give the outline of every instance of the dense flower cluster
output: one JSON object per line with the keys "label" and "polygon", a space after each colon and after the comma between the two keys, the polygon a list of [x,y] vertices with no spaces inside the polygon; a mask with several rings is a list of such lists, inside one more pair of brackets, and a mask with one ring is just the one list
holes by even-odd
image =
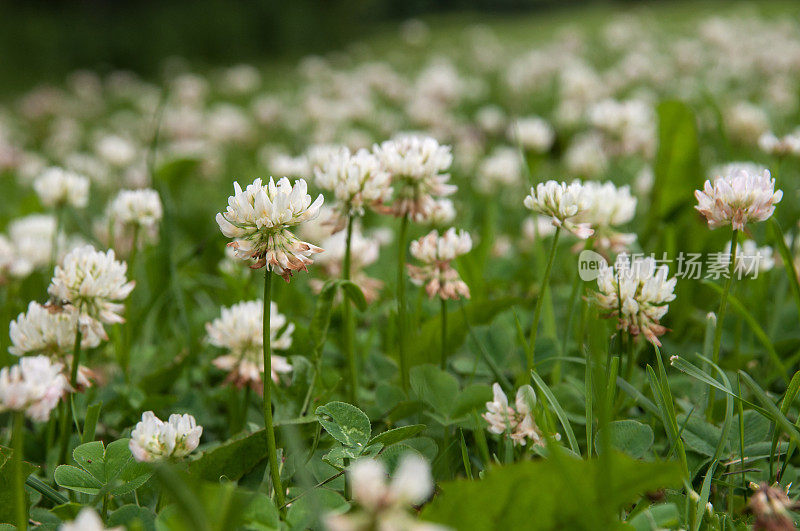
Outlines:
{"label": "dense flower cluster", "polygon": [[588,223],[574,222],[574,218],[589,208],[590,204],[588,196],[584,191],[584,186],[578,181],[568,184],[551,180],[544,183],[539,183],[535,188],[531,188],[531,193],[523,199],[525,207],[538,213],[550,217],[554,226],[562,227],[571,232],[580,238],[585,239],[594,233]]}
{"label": "dense flower cluster", "polygon": [[610,249],[616,252],[622,251],[635,241],[636,237],[634,233],[621,233],[615,230],[615,227],[629,223],[634,217],[636,211],[637,199],[631,194],[628,186],[617,187],[611,182],[600,183],[591,181],[582,184],[582,193],[586,200],[585,208],[573,219],[577,222],[592,226],[595,232],[594,236],[599,249]]}
{"label": "dense flower cluster", "polygon": [[632,261],[627,254],[623,253],[618,256],[613,267],[607,265],[601,269],[597,281],[599,292],[594,293],[594,299],[599,307],[618,319],[618,327],[629,332],[632,336],[644,335],[646,339],[655,345],[660,346],[659,336],[667,331],[659,322],[668,311],[668,303],[675,299],[674,290],[677,278],[668,279],[669,270],[667,265],[658,266],[652,257],[634,257]]}
{"label": "dense flower cluster", "polygon": [[90,244],[73,250],[65,257],[62,264],[56,267],[48,292],[58,305],[68,304],[78,309],[81,325],[86,329],[85,333],[93,333],[102,338],[107,338],[102,323],[112,324],[125,322],[121,314],[125,308],[122,302],[133,290],[136,282],[126,280],[127,266],[124,262],[116,261],[113,249],[105,252],[95,250]]}
{"label": "dense flower cluster", "polygon": [[135,427],[131,433],[129,447],[135,459],[142,462],[149,462],[167,459],[181,458],[189,454],[198,446],[203,430],[202,426],[198,426],[194,417],[188,414],[171,414],[167,422],[162,421],[151,411],[147,411],[142,415],[142,419]]}
{"label": "dense flower cluster", "polygon": [[[263,300],[256,300],[238,303],[228,308],[222,308],[220,317],[206,324],[207,339],[209,343],[217,347],[226,349],[228,353],[213,360],[215,366],[230,373],[226,381],[240,387],[247,385],[261,391],[263,368],[263,338],[262,334]],[[271,301],[270,318],[270,340],[272,350],[286,350],[291,346],[294,324],[288,323],[285,316],[279,312],[276,304]],[[285,357],[273,354],[271,359],[272,379],[277,382],[279,374],[291,372],[292,368]]]}
{"label": "dense flower cluster", "polygon": [[323,251],[318,247],[300,240],[288,229],[317,217],[324,198],[320,194],[314,202],[307,193],[307,183],[301,178],[293,185],[285,177],[276,182],[272,178],[264,185],[259,177],[243,191],[238,182],[234,183],[235,194],[229,198],[227,211],[217,214],[216,220],[223,234],[234,240],[229,245],[235,249],[238,257],[245,260],[254,260],[253,268],[268,266],[272,271],[280,275],[288,282],[294,271],[307,270],[307,266],[313,263],[311,255]]}
{"label": "dense flower cluster", "polygon": [[55,167],[48,169],[35,180],[33,186],[43,205],[47,207],[55,207],[67,205],[77,208],[83,208],[88,204],[89,179],[73,172]]}
{"label": "dense flower cluster", "polygon": [[424,286],[429,297],[437,296],[443,299],[457,299],[461,297],[470,298],[469,287],[462,281],[457,271],[452,267],[451,262],[458,257],[469,252],[473,246],[470,234],[464,231],[457,232],[453,227],[440,236],[438,231],[434,230],[418,240],[411,242],[410,249],[412,256],[424,264],[423,266],[407,265],[413,283]]}
{"label": "dense flower cluster", "polygon": [[507,435],[517,445],[525,446],[529,439],[533,445],[544,445],[544,440],[540,431],[533,418],[530,407],[536,403],[536,396],[530,385],[521,386],[517,392],[515,400],[515,408],[510,406],[506,395],[498,383],[494,383],[492,387],[493,393],[493,400],[486,403],[487,412],[482,415],[489,425],[488,430],[492,433],[500,435]]}
{"label": "dense flower cluster", "polygon": [[384,206],[383,210],[399,217],[408,216],[417,221],[424,221],[431,215],[436,199],[453,194],[458,187],[448,183],[450,175],[445,172],[450,168],[453,159],[450,147],[441,145],[434,138],[412,135],[403,135],[374,147],[374,151],[384,169],[391,177],[394,190],[392,204]]}
{"label": "dense flower cluster", "polygon": [[319,167],[315,169],[316,183],[320,188],[333,192],[344,214],[363,214],[364,207],[376,204],[384,204],[389,202],[392,194],[392,189],[390,185],[391,177],[382,167],[380,162],[376,156],[363,148],[352,154],[348,148],[344,147],[337,152],[333,154]]}
{"label": "dense flower cluster", "polygon": [[22,411],[32,420],[42,422],[47,421],[52,411],[68,388],[68,383],[62,372],[62,364],[54,363],[46,356],[28,356],[20,359],[18,364],[0,369],[0,412],[11,411]]}
{"label": "dense flower cluster", "polygon": [[754,172],[744,167],[732,167],[729,172],[716,177],[713,182],[707,179],[703,189],[695,192],[698,204],[695,208],[706,217],[709,225],[712,229],[731,224],[734,230],[743,230],[747,223],[763,221],[769,218],[775,210],[775,204],[781,201],[783,194],[781,190],[775,190],[775,180],[770,178],[770,173],[767,169],[762,172]]}
{"label": "dense flower cluster", "polygon": [[[51,356],[62,355],[69,352],[74,347],[76,329],[79,318],[78,310],[74,306],[56,307],[47,307],[33,301],[28,304],[27,312],[19,314],[16,320],[10,323],[9,335],[12,342],[9,352],[15,355],[20,356],[31,354],[43,354]],[[99,345],[102,338],[89,329],[81,337],[81,348],[93,348]]]}

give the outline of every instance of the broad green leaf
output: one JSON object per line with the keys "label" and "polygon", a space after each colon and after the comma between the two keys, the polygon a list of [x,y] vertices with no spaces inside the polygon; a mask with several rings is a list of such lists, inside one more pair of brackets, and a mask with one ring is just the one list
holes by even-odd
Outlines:
{"label": "broad green leaf", "polygon": [[369,446],[380,443],[385,447],[405,440],[414,437],[425,430],[427,426],[423,424],[414,424],[416,425],[405,426],[388,430],[373,437],[368,443]]}
{"label": "broad green leaf", "polygon": [[634,527],[637,531],[652,531],[660,529],[673,529],[679,527],[680,521],[680,513],[677,506],[673,503],[668,503],[650,506],[626,522]]}
{"label": "broad green leaf", "polygon": [[474,409],[481,410],[485,408],[485,403],[492,401],[492,392],[490,386],[479,384],[474,384],[465,387],[457,394],[455,407],[452,414],[454,418],[460,418],[468,414]]}
{"label": "broad green leaf", "polygon": [[279,529],[279,513],[272,500],[263,493],[257,493],[253,498],[244,513],[244,522],[248,529],[260,531],[267,531]]}
{"label": "broad green leaf", "polygon": [[[15,494],[14,489],[9,487],[13,484],[14,467],[12,457],[13,453],[12,449],[0,446],[0,521],[9,522],[14,522],[16,517],[15,510]],[[26,478],[35,471],[37,467],[23,460],[23,474]]]}
{"label": "broad green leaf", "polygon": [[82,505],[74,502],[69,502],[56,506],[50,511],[63,521],[70,521],[75,519],[80,511],[83,507]]}
{"label": "broad green leaf", "polygon": [[[609,430],[611,447],[632,457],[638,459],[644,457],[653,444],[654,440],[654,433],[651,427],[634,420],[622,420],[609,423],[607,429]],[[598,454],[601,452],[600,447],[595,447]]]}
{"label": "broad green leaf", "polygon": [[367,307],[367,303],[362,290],[358,285],[351,281],[340,280],[340,285],[346,297],[352,301],[359,311],[364,311]]}
{"label": "broad green leaf", "polygon": [[319,518],[328,513],[339,513],[346,512],[349,506],[346,500],[337,492],[323,488],[313,490],[292,503],[287,513],[286,520],[291,529],[311,529],[322,528],[319,524]]}
{"label": "broad green leaf", "polygon": [[316,409],[315,414],[322,427],[335,439],[347,447],[363,449],[369,441],[371,433],[371,426],[369,418],[358,408],[350,404],[334,401]]}
{"label": "broad green leaf", "polygon": [[265,430],[262,429],[244,437],[232,440],[205,452],[198,458],[190,462],[188,470],[191,475],[198,478],[214,482],[224,479],[235,481],[251,470],[267,456],[267,443]]}
{"label": "broad green leaf", "polygon": [[60,465],[55,469],[54,478],[57,484],[62,487],[74,491],[92,495],[97,495],[103,487],[104,484],[87,471],[83,469],[69,465]]}
{"label": "broad green leaf", "polygon": [[149,509],[145,507],[141,507],[134,504],[129,504],[121,507],[109,514],[107,524],[109,527],[118,526],[122,526],[128,529],[133,528],[138,525],[146,531],[155,531],[155,514]]}
{"label": "broad green leaf", "polygon": [[[551,446],[551,459],[519,462],[507,466],[490,468],[481,481],[459,480],[440,483],[441,493],[423,509],[421,518],[457,529],[484,530],[507,529],[549,530],[556,529],[610,529],[616,525],[619,509],[634,502],[647,492],[661,488],[680,485],[681,473],[677,463],[651,463],[638,461],[616,453],[609,453],[611,476],[600,476],[598,460],[581,460],[570,457],[557,447]],[[600,502],[597,492],[604,492],[606,503]]]}
{"label": "broad green leaf", "polygon": [[418,398],[444,417],[449,419],[455,409],[459,388],[456,378],[450,374],[430,364],[413,367],[410,372],[410,386]]}

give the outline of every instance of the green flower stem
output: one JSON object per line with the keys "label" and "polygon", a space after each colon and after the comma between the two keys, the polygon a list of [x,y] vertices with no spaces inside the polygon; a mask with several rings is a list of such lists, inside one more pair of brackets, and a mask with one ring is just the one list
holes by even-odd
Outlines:
{"label": "green flower stem", "polygon": [[272,382],[271,373],[271,335],[270,330],[271,304],[271,291],[272,277],[270,267],[266,266],[265,271],[263,322],[263,356],[264,368],[262,381],[263,393],[263,410],[267,440],[270,473],[277,501],[277,506],[282,508],[285,504],[285,495],[281,484],[279,464],[277,460],[276,446],[272,414],[271,391]]}
{"label": "green flower stem", "polygon": [[[69,416],[72,413],[74,423],[77,429],[80,425],[76,413],[69,405],[71,398],[65,398],[62,404],[60,423],[61,436],[60,445],[59,464],[66,464],[71,429],[69,423]],[[70,385],[72,389],[71,393],[77,388],[78,372],[80,362],[82,334],[79,322],[76,322],[75,338],[73,346],[72,365],[70,371]],[[78,315],[82,308],[78,307]]]}
{"label": "green flower stem", "polygon": [[440,369],[445,370],[447,365],[446,361],[447,355],[446,351],[447,343],[447,303],[446,299],[442,298],[441,301],[441,346]]}
{"label": "green flower stem", "polygon": [[65,207],[60,204],[56,208],[55,216],[56,220],[56,223],[51,242],[51,256],[50,260],[51,270],[54,270],[57,264],[58,252],[58,236],[62,226],[63,220],[63,214]]}
{"label": "green flower stem", "polygon": [[409,385],[409,371],[406,348],[406,301],[405,276],[406,246],[409,218],[407,214],[402,217],[400,225],[398,240],[397,294],[398,310],[398,325],[397,329],[398,337],[398,345],[402,387],[407,392]]}
{"label": "green flower stem", "polygon": [[531,327],[527,356],[527,370],[529,374],[534,367],[536,340],[542,307],[548,285],[561,228],[557,227],[555,231],[547,265],[542,280],[536,302],[533,319]]}
{"label": "green flower stem", "polygon": [[[358,371],[354,346],[355,324],[351,301],[345,295],[342,299],[342,315],[344,328],[343,341],[343,347],[347,359],[350,379],[349,392],[349,402],[356,405],[358,394]],[[345,253],[343,263],[342,278],[345,280],[350,280],[351,274],[351,246],[354,217],[349,214],[347,225]]]}
{"label": "green flower stem", "polygon": [[[727,305],[728,297],[734,275],[735,270],[738,239],[738,230],[733,230],[731,238],[731,253],[728,278],[726,280],[719,307],[717,314],[717,322],[715,331],[712,355],[712,361],[718,365],[720,351],[723,322]],[[706,415],[710,420],[713,414],[714,396],[714,389],[710,388]]]}
{"label": "green flower stem", "polygon": [[27,509],[25,501],[25,479],[23,475],[24,427],[24,413],[21,411],[14,412],[13,427],[13,454],[15,517],[17,524],[17,529],[22,530],[27,529],[28,518],[27,517]]}

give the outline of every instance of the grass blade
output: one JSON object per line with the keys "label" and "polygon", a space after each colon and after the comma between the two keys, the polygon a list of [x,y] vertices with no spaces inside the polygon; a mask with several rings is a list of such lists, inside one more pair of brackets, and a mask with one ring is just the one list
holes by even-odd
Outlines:
{"label": "grass blade", "polygon": [[575,436],[568,418],[565,412],[558,401],[544,381],[533,371],[531,371],[531,376],[539,389],[545,397],[550,405],[554,410],[566,434],[571,450],[580,456],[580,450]]}

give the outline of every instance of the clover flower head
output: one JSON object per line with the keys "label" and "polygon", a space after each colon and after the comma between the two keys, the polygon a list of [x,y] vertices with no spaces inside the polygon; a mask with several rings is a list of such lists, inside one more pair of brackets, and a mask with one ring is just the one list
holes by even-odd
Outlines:
{"label": "clover flower head", "polygon": [[448,196],[456,192],[457,186],[446,183],[451,176],[445,172],[450,168],[453,159],[450,146],[441,145],[432,137],[413,135],[402,135],[373,147],[373,151],[380,161],[385,171],[390,174],[394,190],[394,200],[392,204],[383,206],[382,211],[399,217],[409,216],[416,221],[424,221],[430,214],[436,198]]}
{"label": "clover flower head", "polygon": [[[213,363],[216,367],[229,372],[228,381],[239,387],[248,385],[260,392],[262,383],[262,374],[264,369],[262,324],[263,316],[263,300],[252,300],[238,303],[230,307],[222,308],[220,317],[206,324],[207,341],[214,346],[225,349],[227,353],[215,359]],[[293,322],[288,324],[285,315],[279,313],[277,305],[271,301],[270,316],[270,332],[271,348],[275,350],[286,350],[292,345]],[[285,357],[273,354],[271,359],[272,379],[277,383],[279,374],[291,372],[292,368]]]}
{"label": "clover flower head", "polygon": [[782,137],[777,137],[773,132],[766,132],[761,135],[758,140],[759,148],[767,154],[780,157],[789,156],[796,156],[800,155],[800,132],[796,132],[788,134]]}
{"label": "clover flower head", "polygon": [[319,187],[333,192],[344,215],[358,214],[363,215],[365,206],[387,203],[390,199],[392,194],[391,177],[383,168],[377,157],[365,149],[361,149],[352,154],[348,148],[342,147],[338,152],[329,156],[327,160],[315,169],[316,182]]}
{"label": "clover flower head", "polygon": [[163,208],[158,192],[152,189],[140,189],[136,190],[121,190],[108,206],[108,214],[111,219],[124,225],[137,226],[149,229],[155,228],[163,216]]}
{"label": "clover flower head", "polygon": [[151,411],[147,411],[142,415],[142,419],[135,427],[131,433],[129,447],[135,459],[141,462],[151,462],[166,459],[181,458],[191,453],[198,446],[203,430],[202,426],[198,426],[194,417],[188,414],[171,414],[167,422],[161,420]]}
{"label": "clover flower head", "polygon": [[627,223],[633,219],[636,210],[637,200],[631,193],[628,185],[618,188],[611,182],[600,183],[592,181],[583,183],[583,192],[587,205],[574,219],[580,222],[586,223],[594,228],[598,248],[611,249],[618,252],[628,247],[637,238],[634,233],[626,234],[618,232],[613,228]]}
{"label": "clover flower head", "polygon": [[590,205],[589,196],[585,193],[583,184],[578,180],[570,184],[550,180],[536,186],[524,200],[524,206],[533,211],[551,218],[553,225],[557,227],[563,227],[583,240],[594,234],[588,223],[575,223],[572,219],[588,209]]}
{"label": "clover flower head", "polygon": [[[50,356],[63,356],[71,351],[74,345],[76,328],[79,322],[79,314],[77,309],[71,305],[62,307],[52,306],[44,306],[32,300],[25,313],[20,313],[16,320],[11,322],[9,328],[9,334],[12,344],[8,351],[12,354],[18,356],[33,354],[42,354]],[[85,349],[97,347],[103,339],[90,328],[82,336],[81,347]]]}
{"label": "clover flower head", "polygon": [[54,207],[66,205],[76,208],[83,208],[88,204],[89,179],[76,173],[57,167],[52,167],[47,169],[34,181],[33,186],[42,204],[46,207]]}
{"label": "clover flower head", "polygon": [[47,421],[52,411],[69,386],[62,372],[63,365],[59,363],[54,363],[46,356],[28,356],[20,359],[18,364],[0,369],[0,412],[9,411],[22,411],[32,420],[40,422]]}
{"label": "clover flower head", "polygon": [[648,341],[657,346],[661,345],[658,337],[666,332],[666,328],[658,323],[668,311],[668,303],[675,299],[674,290],[677,281],[675,277],[668,279],[669,270],[667,265],[657,266],[653,257],[640,257],[634,256],[632,260],[626,253],[620,253],[613,267],[606,264],[600,271],[597,281],[599,292],[594,293],[594,301],[601,308],[608,311],[618,319],[618,328],[624,330],[635,336],[643,334]]}
{"label": "clover flower head", "polygon": [[518,142],[524,149],[542,153],[549,151],[555,139],[555,133],[551,125],[545,119],[535,116],[517,119],[509,128],[508,133],[509,139]]}
{"label": "clover flower head", "polygon": [[407,454],[402,457],[391,481],[387,481],[387,470],[381,461],[369,458],[362,458],[353,463],[347,471],[352,487],[353,500],[359,507],[346,514],[330,514],[326,516],[325,523],[328,530],[337,531],[369,529],[400,529],[412,531],[438,531],[446,529],[433,524],[416,521],[408,511],[412,506],[422,504],[433,493],[433,482],[428,461],[416,454]]}
{"label": "clover flower head", "polygon": [[61,265],[57,266],[47,292],[60,305],[67,303],[77,308],[82,325],[104,339],[108,338],[101,323],[113,324],[126,322],[122,315],[124,308],[123,300],[134,290],[135,282],[126,280],[127,266],[125,262],[116,260],[113,249],[105,252],[95,250],[90,244],[74,249],[65,256]]}
{"label": "clover flower head", "polygon": [[776,205],[782,198],[782,190],[775,190],[775,180],[770,177],[769,171],[755,172],[746,167],[734,166],[728,172],[715,177],[713,183],[709,179],[705,183],[703,190],[696,190],[695,195],[699,204],[694,207],[706,217],[710,228],[716,228],[730,224],[734,230],[743,230],[747,223],[767,220],[773,213]]}
{"label": "clover flower head", "polygon": [[536,404],[536,395],[530,385],[521,386],[517,392],[514,407],[510,406],[507,397],[498,383],[494,383],[492,387],[493,393],[493,400],[486,403],[487,412],[482,415],[489,425],[488,430],[492,433],[500,435],[507,434],[516,445],[526,446],[528,440],[535,445],[543,445],[544,441],[541,432],[533,419],[529,404]]}
{"label": "clover flower head", "polygon": [[55,216],[44,214],[34,214],[15,219],[9,224],[8,231],[9,238],[16,252],[18,266],[23,272],[49,265],[52,259],[54,239],[58,249],[62,247],[64,240],[61,234],[54,238],[57,228],[57,222]]}
{"label": "clover flower head", "polygon": [[469,298],[470,294],[468,286],[462,281],[458,273],[451,265],[452,260],[470,251],[472,247],[472,241],[469,233],[463,231],[457,232],[453,227],[441,235],[435,230],[410,244],[410,252],[416,259],[423,263],[423,266],[407,265],[412,281],[418,285],[425,284],[425,290],[429,297],[438,296],[444,300],[448,299]]}
{"label": "clover flower head", "polygon": [[234,195],[229,197],[227,210],[217,214],[216,220],[223,234],[233,240],[229,245],[233,247],[239,259],[255,261],[251,268],[268,267],[289,282],[294,271],[305,271],[312,262],[311,255],[323,250],[299,239],[288,229],[317,218],[324,197],[320,194],[314,202],[307,192],[306,180],[298,179],[293,186],[285,176],[276,183],[272,178],[264,185],[259,177],[243,191],[238,183],[234,183]]}

